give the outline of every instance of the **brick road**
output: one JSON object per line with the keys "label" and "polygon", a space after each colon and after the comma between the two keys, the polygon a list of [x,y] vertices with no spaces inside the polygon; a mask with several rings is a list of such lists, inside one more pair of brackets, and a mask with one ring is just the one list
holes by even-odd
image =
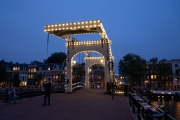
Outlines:
{"label": "brick road", "polygon": [[43,96],[17,101],[17,104],[12,104],[14,103],[0,105],[0,120],[133,120],[133,118],[128,105],[127,98],[122,95],[115,96],[115,100],[112,100],[110,95],[104,94],[103,95],[103,90],[99,89],[82,89],[72,94],[56,93],[51,95],[51,105],[45,106],[41,106],[43,102]]}

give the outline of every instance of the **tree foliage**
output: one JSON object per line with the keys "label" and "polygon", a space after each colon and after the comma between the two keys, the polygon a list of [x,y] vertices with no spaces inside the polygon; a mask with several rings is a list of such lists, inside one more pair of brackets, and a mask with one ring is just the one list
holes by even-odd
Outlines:
{"label": "tree foliage", "polygon": [[4,82],[7,81],[8,77],[8,75],[6,70],[6,66],[5,66],[4,62],[0,62],[0,82]]}
{"label": "tree foliage", "polygon": [[19,74],[15,74],[13,77],[12,81],[11,81],[14,85],[15,87],[19,87],[21,80],[19,78]]}
{"label": "tree foliage", "polygon": [[118,66],[124,76],[128,76],[130,81],[133,82],[141,81],[141,78],[143,78],[145,73],[145,67],[146,61],[144,59],[137,55],[130,53],[126,55],[119,61],[119,65]]}
{"label": "tree foliage", "polygon": [[63,52],[56,52],[52,54],[51,53],[51,57],[50,55],[46,60],[45,58],[44,63],[63,63],[66,58],[66,54]]}

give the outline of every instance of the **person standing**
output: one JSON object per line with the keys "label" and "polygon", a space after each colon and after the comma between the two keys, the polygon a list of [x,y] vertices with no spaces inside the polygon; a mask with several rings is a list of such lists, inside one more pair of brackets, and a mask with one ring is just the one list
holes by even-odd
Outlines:
{"label": "person standing", "polygon": [[47,105],[50,105],[50,101],[51,87],[51,79],[48,79],[48,83],[44,84],[45,92],[44,100],[44,104],[41,106],[46,106],[46,99],[48,98],[48,104]]}
{"label": "person standing", "polygon": [[16,97],[15,92],[15,88],[13,84],[14,83],[10,83],[9,87],[8,88],[8,102],[10,105],[11,101],[12,96],[13,98],[14,104],[16,104]]}

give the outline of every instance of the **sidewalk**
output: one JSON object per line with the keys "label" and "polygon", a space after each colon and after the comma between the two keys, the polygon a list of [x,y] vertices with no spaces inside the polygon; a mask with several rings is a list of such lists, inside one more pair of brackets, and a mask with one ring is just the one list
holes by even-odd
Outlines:
{"label": "sidewalk", "polygon": [[115,96],[113,101],[111,96],[109,95],[103,94],[103,90],[101,89],[83,89],[71,94],[57,93],[51,95],[51,105],[44,106],[40,106],[43,104],[43,96],[38,97],[34,98],[17,101],[17,104],[12,104],[14,103],[0,105],[0,120],[133,120],[133,118],[128,105],[127,98],[122,95]]}

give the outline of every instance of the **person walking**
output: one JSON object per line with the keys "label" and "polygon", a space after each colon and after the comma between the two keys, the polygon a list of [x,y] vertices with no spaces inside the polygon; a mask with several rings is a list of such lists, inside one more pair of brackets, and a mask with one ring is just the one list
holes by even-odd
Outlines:
{"label": "person walking", "polygon": [[14,83],[10,83],[9,87],[8,88],[8,101],[9,105],[11,102],[11,98],[13,98],[14,104],[16,104],[16,97],[15,92],[15,88],[13,84]]}
{"label": "person walking", "polygon": [[48,82],[49,83],[44,84],[45,92],[44,100],[44,104],[41,106],[46,106],[46,99],[48,98],[48,104],[47,105],[50,105],[50,101],[51,87],[51,79],[49,77]]}

